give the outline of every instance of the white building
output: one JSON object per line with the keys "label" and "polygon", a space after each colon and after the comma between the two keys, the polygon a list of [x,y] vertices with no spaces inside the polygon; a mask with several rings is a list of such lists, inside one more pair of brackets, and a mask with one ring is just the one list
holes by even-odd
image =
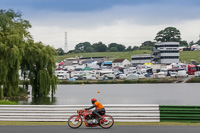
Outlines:
{"label": "white building", "polygon": [[131,66],[131,62],[129,60],[125,59],[115,59],[112,63],[112,67],[120,67],[124,68],[129,67]]}
{"label": "white building", "polygon": [[162,42],[160,43],[156,43],[152,54],[153,56],[151,57],[153,57],[152,61],[153,61],[152,63],[160,64],[164,64],[179,63],[179,42]]}
{"label": "white building", "polygon": [[151,63],[151,60],[152,58],[150,54],[144,54],[142,55],[135,55],[131,56],[132,61],[131,62],[133,66],[138,66],[136,65],[147,63]]}

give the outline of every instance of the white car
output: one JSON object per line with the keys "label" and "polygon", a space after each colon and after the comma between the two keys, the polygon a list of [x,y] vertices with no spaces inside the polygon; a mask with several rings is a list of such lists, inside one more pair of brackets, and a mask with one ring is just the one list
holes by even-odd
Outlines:
{"label": "white car", "polygon": [[170,77],[175,78],[177,77],[177,72],[171,72],[170,75]]}
{"label": "white car", "polygon": [[120,74],[119,77],[119,79],[126,79],[127,75],[126,77],[126,74]]}
{"label": "white car", "polygon": [[146,77],[142,74],[140,74],[139,77],[139,79],[144,79]]}
{"label": "white car", "polygon": [[153,78],[165,78],[166,77],[164,72],[158,72],[160,73],[155,73],[153,74]]}

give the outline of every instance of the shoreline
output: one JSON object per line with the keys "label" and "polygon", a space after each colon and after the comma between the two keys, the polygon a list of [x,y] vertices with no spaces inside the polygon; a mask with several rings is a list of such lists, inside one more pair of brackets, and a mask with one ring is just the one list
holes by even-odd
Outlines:
{"label": "shoreline", "polygon": [[150,79],[146,79],[130,80],[122,80],[118,79],[110,80],[101,80],[103,81],[95,80],[79,80],[75,81],[61,80],[58,81],[58,85],[79,84],[143,84],[158,83],[174,83],[178,81],[179,79],[170,78],[169,80],[169,78],[161,79],[152,79],[148,78]]}
{"label": "shoreline", "polygon": [[[163,84],[168,83],[181,83],[183,82],[179,82],[177,81],[182,81],[182,78],[165,78],[155,79],[151,78],[147,78],[145,79],[129,80],[116,79],[110,80],[80,80],[74,81],[62,80],[58,80],[58,84],[56,85],[62,85],[79,84],[84,84],[82,85],[87,84],[154,84],[165,83]],[[200,77],[195,77],[190,79],[183,83],[200,83]],[[22,79],[20,82],[21,86],[23,82],[23,81]],[[30,85],[29,82],[28,84]]]}

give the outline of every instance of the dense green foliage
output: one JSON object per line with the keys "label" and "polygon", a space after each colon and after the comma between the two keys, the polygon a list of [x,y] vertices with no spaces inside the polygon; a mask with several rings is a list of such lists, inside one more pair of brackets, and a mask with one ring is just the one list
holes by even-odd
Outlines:
{"label": "dense green foliage", "polygon": [[64,55],[65,54],[63,49],[61,48],[57,48],[59,49],[55,49],[55,52],[57,53],[53,53],[59,55]]}
{"label": "dense green foliage", "polygon": [[45,46],[40,43],[34,43],[28,29],[31,28],[29,21],[22,19],[22,16],[20,12],[16,12],[13,10],[0,10],[0,98],[7,97],[16,96],[19,92],[19,86],[18,88],[19,80],[19,72],[20,66],[24,70],[22,74],[26,75],[29,70],[29,77],[32,81],[36,80],[35,84],[31,84],[34,89],[37,88],[36,92],[33,88],[34,93],[32,94],[37,94],[37,96],[44,96],[48,95],[48,91],[51,85],[52,92],[56,91],[55,90],[55,86],[56,82],[55,77],[53,73],[54,72],[55,64],[52,51],[53,49],[48,46]]}
{"label": "dense green foliage", "polygon": [[165,28],[165,29],[158,32],[155,38],[156,41],[159,42],[180,42],[181,41],[180,32],[179,30],[174,27],[169,27]]}
{"label": "dense green foliage", "polygon": [[93,52],[107,52],[105,51],[110,52],[119,52],[126,51],[126,47],[124,45],[120,44],[112,43],[108,45],[108,46],[104,44],[101,42],[95,43],[91,45],[89,42],[82,42],[84,43],[80,43],[76,45],[74,50],[69,51],[69,53],[78,53]]}
{"label": "dense green foliage", "polygon": [[55,75],[54,74],[55,64],[53,55],[54,51],[50,46],[44,46],[41,42],[37,43],[33,43],[33,41],[28,41],[30,42],[26,43],[25,51],[25,55],[29,55],[23,57],[21,68],[23,73],[27,75],[26,71],[29,71],[29,75],[30,83],[32,86],[32,92],[35,98],[36,97],[46,97],[49,93],[51,89],[51,91],[52,96],[55,92],[56,80],[57,79]]}
{"label": "dense green foliage", "polygon": [[12,10],[4,11],[6,10],[0,10],[0,21],[1,19],[0,28],[0,97],[1,99],[4,95],[9,97],[17,94],[19,89],[18,88],[18,80],[19,76],[18,72],[20,67],[21,59],[22,61],[22,56],[24,56],[24,49],[26,40],[30,38],[30,37],[29,33],[27,29],[31,27],[31,26],[27,20],[23,20],[21,17],[21,13],[19,12],[16,13]]}
{"label": "dense green foliage", "polygon": [[155,44],[155,42],[147,41],[146,41],[143,43],[142,44],[140,47],[141,50],[153,50],[153,48]]}

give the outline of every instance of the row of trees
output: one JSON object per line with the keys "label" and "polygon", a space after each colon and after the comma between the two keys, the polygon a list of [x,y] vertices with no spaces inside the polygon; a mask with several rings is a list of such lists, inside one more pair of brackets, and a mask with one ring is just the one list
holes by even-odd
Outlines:
{"label": "row of trees", "polygon": [[107,52],[105,51],[114,52],[121,52],[126,50],[126,47],[125,46],[121,44],[113,43],[109,44],[108,46],[104,44],[101,42],[96,43],[92,44],[91,44],[88,42],[83,42],[85,43],[80,43],[76,45],[74,50],[69,52],[73,52],[75,53],[86,52]]}
{"label": "row of trees", "polygon": [[30,34],[28,30],[31,26],[29,21],[22,19],[22,15],[21,12],[16,12],[10,9],[11,10],[0,10],[0,21],[1,19],[0,26],[0,99],[4,97],[9,97],[18,95],[19,91],[19,71],[21,68],[23,77],[29,77],[32,88],[32,92],[35,97],[46,97],[51,90],[53,96],[54,93],[55,95],[56,79],[57,79],[54,75],[55,62],[53,57],[54,49],[49,46],[44,46],[41,42],[35,43]]}
{"label": "row of trees", "polygon": [[[76,45],[74,50],[69,51],[69,53],[73,53],[90,52],[120,52],[125,51],[142,50],[152,50],[156,42],[180,42],[180,46],[190,47],[191,45],[195,44],[193,41],[189,43],[187,41],[181,40],[181,34],[179,30],[174,27],[168,27],[158,32],[153,42],[151,41],[146,41],[141,44],[141,46],[128,46],[127,48],[123,45],[122,44],[112,43],[108,45],[108,46],[102,43],[102,42],[91,44],[88,42],[80,43]],[[200,40],[195,43],[200,44]],[[58,52],[60,54],[58,55],[62,55],[64,53]],[[58,49],[56,50],[59,51]]]}

